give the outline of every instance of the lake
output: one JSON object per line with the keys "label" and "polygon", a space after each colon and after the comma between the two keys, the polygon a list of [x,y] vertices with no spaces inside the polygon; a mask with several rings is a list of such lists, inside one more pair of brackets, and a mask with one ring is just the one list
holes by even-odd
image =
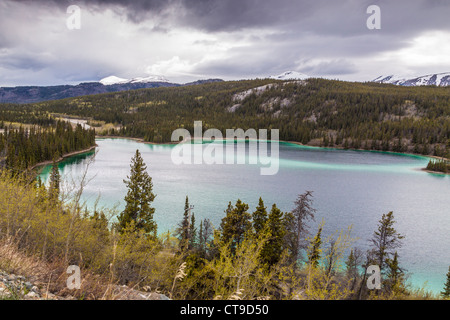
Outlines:
{"label": "lake", "polygon": [[[396,222],[395,228],[405,236],[403,247],[398,250],[401,264],[411,274],[410,281],[416,288],[427,283],[426,288],[438,294],[443,288],[450,261],[450,176],[425,172],[420,169],[425,167],[429,159],[425,157],[381,152],[355,151],[308,147],[287,143],[280,143],[279,156],[279,172],[275,175],[260,175],[260,166],[251,164],[221,165],[190,165],[186,164],[176,165],[170,160],[174,145],[152,145],[126,139],[97,139],[98,151],[88,171],[89,184],[85,187],[83,198],[91,208],[99,195],[101,206],[110,207],[117,206],[119,211],[124,208],[124,200],[127,190],[123,180],[129,175],[131,159],[139,148],[153,180],[154,192],[157,196],[153,204],[159,233],[174,229],[182,218],[186,194],[194,208],[196,222],[208,217],[217,229],[230,200],[234,205],[238,198],[249,204],[252,213],[261,196],[269,210],[274,202],[284,212],[292,210],[296,196],[307,190],[313,191],[313,205],[317,209],[315,221],[310,224],[312,233],[316,233],[319,222],[325,221],[323,237],[352,225],[352,236],[359,238],[354,245],[364,250],[368,248],[368,242],[383,214],[393,211]],[[87,161],[95,155],[90,153],[65,159],[59,166],[62,175],[67,180],[79,178],[84,171]],[[43,169],[41,176],[47,180],[50,169],[49,165]]]}

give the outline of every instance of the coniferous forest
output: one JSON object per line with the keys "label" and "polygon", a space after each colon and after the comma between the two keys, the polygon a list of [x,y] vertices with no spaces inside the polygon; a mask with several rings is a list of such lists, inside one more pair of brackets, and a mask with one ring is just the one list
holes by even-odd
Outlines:
{"label": "coniferous forest", "polygon": [[304,81],[280,81],[266,79],[254,80],[219,82],[180,87],[145,89],[80,97],[25,105],[0,105],[0,120],[45,125],[57,114],[87,119],[98,134],[140,138],[157,143],[170,142],[172,132],[179,128],[185,128],[193,134],[194,121],[203,121],[203,129],[216,128],[223,132],[228,128],[279,129],[281,140],[298,142],[304,144],[329,147],[403,152],[443,157],[448,156],[450,142],[450,89],[446,87],[404,87],[385,84],[348,82],[319,79],[311,79]]}
{"label": "coniferous forest", "polygon": [[0,136],[0,156],[3,157],[3,163],[8,169],[23,170],[29,168],[39,163],[47,161],[58,160],[63,156],[72,152],[84,150],[95,145],[95,131],[83,129],[79,123],[74,129],[69,122],[57,121],[54,126],[50,126],[42,127],[33,125],[28,128],[21,126],[17,129],[10,127],[3,126],[3,132]]}

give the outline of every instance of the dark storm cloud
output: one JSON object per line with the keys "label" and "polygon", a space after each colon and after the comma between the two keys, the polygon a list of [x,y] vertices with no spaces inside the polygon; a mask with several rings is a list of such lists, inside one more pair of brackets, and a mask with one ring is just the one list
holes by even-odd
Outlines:
{"label": "dark storm cloud", "polygon": [[38,56],[32,53],[22,53],[18,54],[12,54],[7,56],[0,60],[0,67],[12,69],[20,69],[25,70],[29,69],[34,71],[38,71],[44,69],[48,63],[44,57]]}
{"label": "dark storm cloud", "polygon": [[[405,69],[415,63],[426,50],[412,54],[420,57],[409,60],[410,65],[399,65],[400,57],[394,53],[417,45],[414,41],[428,32],[442,31],[441,40],[450,29],[450,0],[194,0],[0,0],[0,81],[9,77],[1,70],[32,70],[38,78],[41,73],[47,78],[51,75],[56,79],[96,79],[113,74],[124,77],[141,76],[143,71],[193,74],[215,77],[243,78],[277,74],[287,70],[295,70],[315,76],[358,75],[358,79],[375,78],[381,66],[388,70],[392,68]],[[66,10],[69,5],[78,5],[82,10],[82,30],[69,33],[65,25]],[[366,27],[367,7],[374,4],[381,7],[381,30],[370,30]],[[450,61],[444,57],[437,61],[445,68],[450,67]],[[428,66],[419,63],[416,70],[424,70]],[[442,47],[438,45],[430,51],[442,52]],[[184,83],[196,79],[183,79]],[[25,82],[27,74],[23,71]]]}
{"label": "dark storm cloud", "polygon": [[107,8],[122,8],[117,12],[125,15],[131,22],[138,23],[156,16],[165,18],[178,25],[192,27],[211,32],[222,31],[231,31],[246,28],[255,28],[279,26],[291,27],[291,31],[307,31],[322,34],[335,34],[350,35],[368,31],[364,25],[367,18],[366,10],[369,5],[376,4],[382,8],[382,28],[391,33],[403,33],[419,32],[431,29],[450,28],[450,8],[448,0],[410,0],[406,1],[378,0],[339,0],[335,1],[323,0],[179,0],[69,0],[62,1],[50,0],[15,0],[20,2],[50,6],[57,6],[63,9],[72,4],[86,6],[94,10],[103,10]]}

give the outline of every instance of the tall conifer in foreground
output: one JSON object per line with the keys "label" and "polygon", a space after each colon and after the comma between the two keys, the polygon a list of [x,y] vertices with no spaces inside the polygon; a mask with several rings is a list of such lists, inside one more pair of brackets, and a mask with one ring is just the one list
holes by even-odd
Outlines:
{"label": "tall conifer in foreground", "polygon": [[320,225],[317,233],[315,237],[311,240],[310,245],[308,249],[308,261],[310,265],[314,268],[318,267],[319,265],[319,261],[321,257],[321,251],[322,253],[321,246],[322,244],[321,235],[323,227],[321,226]]}
{"label": "tall conifer in foreground", "polygon": [[285,244],[289,252],[291,261],[296,262],[301,258],[300,251],[306,249],[308,245],[306,240],[306,237],[309,233],[307,222],[309,220],[314,220],[314,217],[316,210],[312,205],[312,191],[307,191],[298,196],[293,210],[284,215],[285,233]]}
{"label": "tall conifer in foreground", "polygon": [[259,203],[252,215],[253,221],[253,226],[254,230],[257,235],[262,231],[268,218],[266,208],[263,201],[261,197],[259,199]]}
{"label": "tall conifer in foreground", "polygon": [[130,176],[126,177],[130,180],[124,180],[124,183],[127,185],[128,189],[127,195],[125,196],[126,206],[124,210],[118,218],[118,228],[121,233],[130,223],[134,223],[134,228],[143,230],[150,236],[156,237],[157,225],[153,219],[153,215],[156,210],[150,206],[155,198],[155,196],[152,191],[153,188],[152,179],[148,174],[146,170],[147,168],[138,149],[135,154],[135,155],[132,159]]}
{"label": "tall conifer in foreground", "polygon": [[231,246],[233,253],[237,245],[244,241],[244,236],[246,232],[250,230],[251,226],[251,215],[248,211],[249,206],[245,203],[238,199],[234,208],[230,202],[226,211],[226,216],[222,220],[221,224],[222,240],[226,242],[231,241]]}
{"label": "tall conifer in foreground", "polygon": [[59,198],[60,190],[61,177],[60,176],[58,165],[56,162],[56,155],[53,160],[51,172],[50,176],[49,189],[49,196],[51,200],[56,200]]}
{"label": "tall conifer in foreground", "polygon": [[186,196],[183,218],[181,222],[179,224],[177,229],[176,230],[176,234],[177,238],[181,241],[179,242],[180,250],[182,251],[188,247],[189,241],[189,227],[190,223],[189,219],[190,207],[188,196]]}
{"label": "tall conifer in foreground", "polygon": [[450,299],[450,268],[449,266],[449,270],[447,274],[446,281],[444,288],[444,291],[441,292],[441,295],[446,299]]}
{"label": "tall conifer in foreground", "polygon": [[395,249],[400,248],[402,244],[401,240],[405,237],[396,231],[394,227],[395,220],[392,211],[382,215],[382,218],[379,222],[378,228],[374,233],[372,238],[370,241],[372,245],[372,249],[375,259],[374,263],[377,263],[382,271],[385,270],[388,265],[388,260],[395,255]]}

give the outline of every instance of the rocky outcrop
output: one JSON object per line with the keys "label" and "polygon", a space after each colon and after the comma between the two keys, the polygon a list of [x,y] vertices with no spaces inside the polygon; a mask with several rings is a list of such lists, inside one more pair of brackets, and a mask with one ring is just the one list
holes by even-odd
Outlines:
{"label": "rocky outcrop", "polygon": [[9,274],[4,272],[0,272],[0,300],[70,300],[72,297],[59,297],[47,291],[43,285],[35,282],[31,282],[30,280],[23,276],[13,274]]}
{"label": "rocky outcrop", "polygon": [[[71,295],[66,295],[62,296],[49,292],[48,288],[45,284],[20,275],[10,274],[0,271],[0,300],[75,300],[76,298]],[[127,286],[122,286],[114,285],[110,290],[107,299],[112,300],[171,300],[163,294],[155,292],[149,292],[136,290]]]}

